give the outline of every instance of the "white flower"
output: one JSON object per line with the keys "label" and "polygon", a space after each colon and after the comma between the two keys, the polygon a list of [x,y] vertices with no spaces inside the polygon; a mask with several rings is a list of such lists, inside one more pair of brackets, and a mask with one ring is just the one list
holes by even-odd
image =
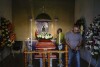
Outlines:
{"label": "white flower", "polygon": [[96,43],[100,45],[100,41],[96,41],[98,42]]}
{"label": "white flower", "polygon": [[45,39],[49,39],[48,38],[46,34]]}
{"label": "white flower", "polygon": [[95,55],[93,54],[95,53],[91,52],[92,55]]}
{"label": "white flower", "polygon": [[98,50],[99,48],[97,46],[93,46],[95,47],[93,48]]}
{"label": "white flower", "polygon": [[50,35],[50,39],[51,38],[54,36]]}
{"label": "white flower", "polygon": [[88,48],[88,46],[91,50],[91,45],[87,45],[84,47]]}
{"label": "white flower", "polygon": [[98,52],[94,52],[94,54],[98,54]]}
{"label": "white flower", "polygon": [[89,43],[92,43],[94,41],[89,41]]}
{"label": "white flower", "polygon": [[98,24],[94,24],[97,26],[98,26]]}
{"label": "white flower", "polygon": [[90,48],[91,50],[91,45],[89,46]]}
{"label": "white flower", "polygon": [[44,38],[44,36],[41,37]]}
{"label": "white flower", "polygon": [[92,36],[93,35],[92,31],[89,36]]}
{"label": "white flower", "polygon": [[48,39],[49,39],[49,36],[45,37]]}
{"label": "white flower", "polygon": [[43,36],[39,35],[40,38]]}

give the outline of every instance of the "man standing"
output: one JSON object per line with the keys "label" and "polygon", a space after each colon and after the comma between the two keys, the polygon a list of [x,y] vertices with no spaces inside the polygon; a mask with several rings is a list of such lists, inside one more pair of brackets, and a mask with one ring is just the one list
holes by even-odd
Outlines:
{"label": "man standing", "polygon": [[68,67],[71,67],[71,65],[73,57],[75,57],[76,63],[76,67],[80,67],[80,53],[79,48],[81,44],[82,40],[82,37],[80,33],[79,32],[79,27],[76,25],[74,25],[73,28],[73,30],[69,32],[65,35],[65,39],[67,44],[69,48],[68,49]]}

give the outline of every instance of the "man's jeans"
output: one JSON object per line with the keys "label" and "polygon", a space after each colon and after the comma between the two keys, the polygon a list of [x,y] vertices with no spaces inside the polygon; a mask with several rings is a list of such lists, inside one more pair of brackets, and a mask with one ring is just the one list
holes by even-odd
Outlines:
{"label": "man's jeans", "polygon": [[69,49],[68,54],[68,67],[71,67],[71,64],[73,60],[73,58],[75,58],[76,66],[76,67],[80,67],[80,51],[78,51],[74,52],[73,50]]}

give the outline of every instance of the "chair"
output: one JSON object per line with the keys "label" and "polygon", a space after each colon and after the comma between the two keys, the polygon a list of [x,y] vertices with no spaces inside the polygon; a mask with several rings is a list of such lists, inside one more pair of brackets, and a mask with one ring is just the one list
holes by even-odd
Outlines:
{"label": "chair", "polygon": [[[13,43],[12,52],[14,56],[14,53],[20,53],[22,52],[22,49],[23,41],[15,41],[14,45]],[[19,51],[20,51],[21,52],[19,52]]]}

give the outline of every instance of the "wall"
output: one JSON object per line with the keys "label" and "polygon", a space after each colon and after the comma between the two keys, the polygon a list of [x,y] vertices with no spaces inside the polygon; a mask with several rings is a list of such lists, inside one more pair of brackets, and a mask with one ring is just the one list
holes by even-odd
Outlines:
{"label": "wall", "polygon": [[[13,0],[12,3],[13,1],[12,13],[13,21],[15,25],[15,31],[17,36],[17,40],[21,40],[23,41],[27,39],[30,35],[30,25],[29,16],[32,16],[33,22],[33,32],[32,30],[33,34],[33,38],[34,37],[34,33],[36,28],[34,19],[35,19],[36,16],[42,12],[42,7],[44,4],[45,8],[45,12],[50,15],[51,19],[52,17],[52,23],[51,21],[50,25],[51,23],[50,30],[49,32],[53,35],[55,36],[56,35],[56,31],[58,27],[61,27],[62,28],[64,33],[70,30],[72,26],[74,23],[74,5],[75,7],[74,2],[75,4],[74,0],[52,0],[54,1],[50,0]],[[55,19],[53,18],[58,17],[58,22],[55,22]]]}
{"label": "wall", "polygon": [[[8,20],[12,21],[12,0],[0,0],[0,17],[4,17]],[[6,58],[10,53],[10,49],[5,47],[5,49],[1,52],[0,53],[0,61]]]}
{"label": "wall", "polygon": [[[86,26],[88,27],[90,23],[94,22],[93,21],[93,18],[98,15],[100,14],[100,0],[75,0],[75,21],[76,21],[82,17],[84,17],[86,21]],[[87,61],[89,62],[91,57],[90,52],[89,51],[85,49],[81,49],[81,57]],[[96,62],[92,57],[91,64],[94,65],[96,64]],[[100,67],[100,64],[97,64],[99,65],[96,67]],[[99,62],[97,63],[100,63],[100,59],[99,58]]]}
{"label": "wall", "polygon": [[85,17],[87,27],[88,25],[89,27],[89,25],[93,20],[93,16],[94,18],[93,13],[94,13],[93,8],[94,5],[93,0],[75,0],[75,21],[76,21],[82,17]]}
{"label": "wall", "polygon": [[4,17],[11,21],[12,21],[12,2],[11,1],[13,0],[0,0],[0,17]]}
{"label": "wall", "polygon": [[100,0],[94,0],[94,17],[98,15],[100,15]]}

